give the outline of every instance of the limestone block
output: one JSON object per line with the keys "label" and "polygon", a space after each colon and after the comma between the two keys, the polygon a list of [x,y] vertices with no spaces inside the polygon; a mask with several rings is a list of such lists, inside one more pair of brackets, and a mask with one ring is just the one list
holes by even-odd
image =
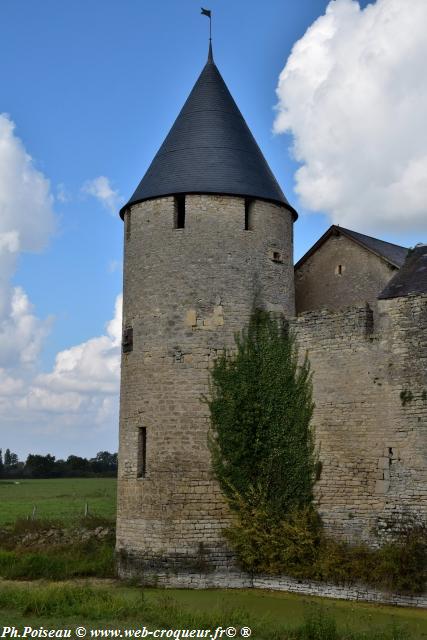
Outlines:
{"label": "limestone block", "polygon": [[388,480],[377,480],[375,486],[375,493],[378,494],[382,494],[386,493],[389,489],[390,484]]}
{"label": "limestone block", "polygon": [[191,309],[187,311],[185,318],[185,325],[191,327],[195,327],[197,324],[197,315],[196,310],[192,309]]}

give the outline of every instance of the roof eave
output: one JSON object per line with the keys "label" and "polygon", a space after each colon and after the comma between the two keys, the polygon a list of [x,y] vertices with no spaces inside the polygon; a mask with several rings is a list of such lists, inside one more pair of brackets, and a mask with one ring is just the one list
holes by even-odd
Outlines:
{"label": "roof eave", "polygon": [[178,192],[176,191],[172,193],[166,193],[161,195],[142,198],[128,202],[120,209],[119,214],[123,221],[126,210],[139,203],[166,197],[172,197],[178,195],[213,195],[246,198],[252,198],[256,200],[273,203],[286,209],[291,213],[294,223],[298,218],[298,213],[289,203],[271,198],[265,198],[258,196],[252,196],[245,194],[220,192],[194,191]]}
{"label": "roof eave", "polygon": [[294,270],[300,268],[302,264],[318,250],[330,236],[338,232],[345,236],[348,239],[352,241],[367,251],[373,254],[386,263],[398,269],[403,266],[377,252],[360,241],[350,234],[345,232],[347,230],[337,225],[332,225],[307,252],[300,259],[294,266]]}

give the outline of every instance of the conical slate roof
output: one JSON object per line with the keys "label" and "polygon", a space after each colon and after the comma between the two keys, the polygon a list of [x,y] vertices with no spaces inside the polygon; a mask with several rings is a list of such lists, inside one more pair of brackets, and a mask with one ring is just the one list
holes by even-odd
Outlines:
{"label": "conical slate roof", "polygon": [[175,122],[143,178],[129,201],[120,211],[122,218],[127,207],[141,201],[174,194],[209,193],[251,197],[275,202],[286,206],[297,217],[296,213],[286,199],[226,85],[213,59],[210,46],[208,60]]}

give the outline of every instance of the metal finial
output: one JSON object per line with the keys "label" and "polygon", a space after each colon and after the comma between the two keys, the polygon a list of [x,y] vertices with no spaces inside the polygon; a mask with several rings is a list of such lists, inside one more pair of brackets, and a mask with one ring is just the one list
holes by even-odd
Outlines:
{"label": "metal finial", "polygon": [[213,63],[212,44],[212,28],[211,30],[212,22],[212,14],[211,10],[201,8],[201,14],[207,16],[209,19],[209,46],[208,59],[208,63]]}

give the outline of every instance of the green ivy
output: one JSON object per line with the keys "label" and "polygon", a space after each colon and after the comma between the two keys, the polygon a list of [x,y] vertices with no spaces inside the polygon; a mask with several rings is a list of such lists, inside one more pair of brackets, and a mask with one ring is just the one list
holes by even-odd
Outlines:
{"label": "green ivy", "polygon": [[[223,533],[234,551],[240,566],[251,573],[286,574],[299,579],[309,579],[346,584],[360,582],[377,587],[412,594],[424,592],[427,575],[427,546],[426,527],[419,518],[406,522],[389,523],[388,528],[398,527],[390,541],[374,549],[364,544],[353,545],[325,537],[320,519],[313,506],[313,484],[321,477],[322,465],[316,459],[313,433],[310,423],[313,411],[311,374],[307,356],[300,364],[294,338],[281,323],[264,312],[258,311],[252,315],[248,329],[236,338],[236,349],[232,354],[225,353],[215,362],[211,377],[211,396],[207,401],[211,412],[212,430],[210,441],[214,471],[222,489],[237,518]],[[411,402],[412,392],[405,390],[401,395],[402,405]]]}
{"label": "green ivy", "polygon": [[242,505],[263,508],[269,518],[280,520],[293,510],[312,504],[312,490],[316,474],[316,463],[313,434],[310,425],[313,410],[311,373],[307,356],[299,366],[295,340],[282,323],[263,311],[256,311],[252,316],[247,330],[236,338],[236,349],[233,354],[225,353],[216,360],[211,377],[211,395],[208,401],[212,424],[211,450],[214,470],[224,493],[235,511],[242,512]]}

